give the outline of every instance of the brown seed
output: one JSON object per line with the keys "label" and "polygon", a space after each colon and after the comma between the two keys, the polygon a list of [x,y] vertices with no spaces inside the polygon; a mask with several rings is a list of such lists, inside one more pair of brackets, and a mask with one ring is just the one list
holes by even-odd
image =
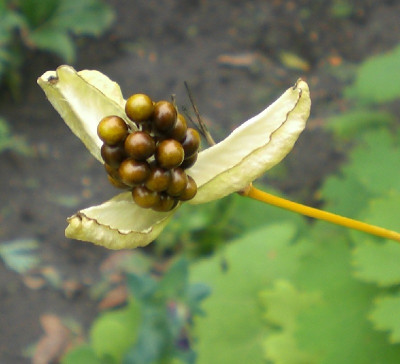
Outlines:
{"label": "brown seed", "polygon": [[160,198],[159,202],[152,207],[153,210],[161,212],[166,212],[171,210],[177,205],[178,201],[171,197],[165,194],[160,194]]}
{"label": "brown seed", "polygon": [[114,168],[109,165],[105,163],[104,165],[105,169],[109,176],[110,176],[115,179],[119,180],[120,179],[118,171],[118,169]]}
{"label": "brown seed", "polygon": [[171,181],[166,192],[167,192],[168,195],[173,196],[178,196],[184,191],[186,187],[188,182],[188,178],[186,174],[182,168],[176,168],[171,170]]}
{"label": "brown seed", "polygon": [[187,128],[186,134],[185,138],[182,143],[182,146],[184,150],[185,154],[185,158],[187,158],[191,156],[197,152],[199,148],[200,144],[200,136],[196,129],[191,128]]}
{"label": "brown seed", "polygon": [[154,154],[156,147],[155,141],[153,139],[148,133],[140,131],[136,131],[129,134],[125,141],[124,146],[125,152],[131,157],[139,161],[143,161],[150,157]]}
{"label": "brown seed", "polygon": [[154,106],[152,101],[148,95],[142,94],[135,94],[130,96],[126,102],[125,111],[128,117],[133,121],[142,122],[150,119],[153,114],[154,110]]}
{"label": "brown seed", "polygon": [[156,161],[162,168],[169,169],[177,167],[181,164],[184,158],[184,150],[181,144],[177,141],[173,139],[167,139],[158,143],[155,154]]}
{"label": "brown seed", "polygon": [[128,128],[124,120],[117,116],[111,115],[113,116],[108,116],[102,119],[98,125],[97,129],[97,133],[100,139],[106,144],[112,146],[116,145],[120,143],[124,140],[128,133]]}
{"label": "brown seed", "polygon": [[187,129],[187,123],[185,118],[182,114],[178,114],[176,122],[174,127],[168,133],[169,137],[176,140],[180,142],[185,138]]}
{"label": "brown seed", "polygon": [[177,113],[175,108],[173,104],[167,101],[160,101],[155,104],[153,116],[153,122],[155,127],[158,132],[163,133],[170,131],[175,125],[177,117]]}
{"label": "brown seed", "polygon": [[128,158],[123,161],[120,166],[118,170],[120,177],[122,182],[130,186],[134,186],[138,184],[142,183],[149,177],[150,173],[150,168],[147,162],[141,162],[137,161],[132,158]]}
{"label": "brown seed", "polygon": [[158,203],[160,199],[160,197],[158,193],[154,191],[151,191],[144,186],[137,186],[139,187],[135,187],[132,191],[132,196],[135,203],[141,207],[146,208],[150,208]]}
{"label": "brown seed", "polygon": [[106,145],[108,144],[103,144],[101,148],[101,155],[105,163],[109,165],[113,168],[118,168],[120,164],[126,156],[125,153],[124,148],[120,145],[112,146]]}
{"label": "brown seed", "polygon": [[184,160],[180,166],[181,168],[186,169],[187,169],[194,165],[197,160],[198,156],[198,155],[197,151],[196,153],[189,157],[184,159]]}
{"label": "brown seed", "polygon": [[113,186],[117,188],[126,189],[130,188],[129,186],[125,184],[121,181],[118,179],[114,178],[110,175],[107,175],[107,177],[109,181]]}
{"label": "brown seed", "polygon": [[158,191],[156,192],[164,191],[168,188],[171,180],[171,175],[170,171],[164,169],[159,167],[154,166],[151,170],[150,174],[145,183],[145,186],[149,189],[153,191]]}
{"label": "brown seed", "polygon": [[196,195],[197,191],[197,186],[193,178],[189,176],[188,177],[188,181],[187,185],[185,189],[179,197],[178,195],[178,199],[182,201],[186,201],[190,200]]}

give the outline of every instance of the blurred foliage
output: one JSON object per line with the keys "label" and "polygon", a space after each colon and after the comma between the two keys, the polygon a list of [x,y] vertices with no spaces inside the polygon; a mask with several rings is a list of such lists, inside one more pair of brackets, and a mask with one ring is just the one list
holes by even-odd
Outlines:
{"label": "blurred foliage", "polygon": [[35,49],[56,54],[65,62],[71,63],[75,60],[76,52],[74,41],[74,36],[98,36],[109,27],[114,18],[114,14],[112,10],[106,3],[98,0],[0,0],[0,85],[5,82],[14,94],[18,93],[19,80],[20,76],[19,70],[24,61],[26,49]]}
{"label": "blurred foliage", "polygon": [[400,74],[399,70],[400,60],[400,44],[395,48],[389,52],[371,57],[362,63],[357,72],[356,80],[353,85],[346,90],[346,95],[366,103],[378,104],[394,100],[400,97]]}
{"label": "blurred foliage", "polygon": [[140,364],[145,363],[195,363],[195,354],[192,347],[191,327],[195,316],[202,314],[200,307],[201,302],[209,295],[209,289],[203,283],[190,284],[188,280],[188,261],[184,259],[178,259],[162,275],[152,274],[148,272],[132,273],[127,274],[127,283],[133,298],[126,307],[102,315],[94,322],[90,331],[90,343],[78,347],[69,352],[62,360],[62,364],[76,364],[99,363],[105,364],[122,363]]}
{"label": "blurred foliage", "polygon": [[[79,363],[105,364],[110,363],[221,363],[332,364],[397,363],[400,356],[400,271],[400,246],[396,243],[321,222],[309,222],[300,216],[235,195],[200,207],[185,204],[154,245],[150,255],[134,254],[131,260],[123,263],[132,297],[126,307],[101,314],[91,327],[88,343],[72,350],[63,359],[62,364]],[[326,210],[399,231],[400,216],[400,131],[396,117],[384,108],[374,106],[383,99],[372,100],[354,91],[354,108],[330,121],[329,127],[341,141],[357,140],[340,171],[325,180],[318,194]],[[168,268],[160,269],[160,261],[166,262]],[[357,90],[358,77],[351,89]],[[379,56],[372,59],[380,64]],[[212,294],[203,302],[211,289]]]}
{"label": "blurred foliage", "polygon": [[11,150],[23,155],[27,155],[27,156],[31,153],[31,149],[23,138],[13,135],[8,124],[4,119],[0,117],[0,153],[7,150]]}
{"label": "blurred foliage", "polygon": [[35,239],[28,238],[24,239],[16,239],[12,241],[4,242],[0,244],[0,257],[8,267],[18,273],[23,274],[36,267],[40,264],[40,260],[36,253],[39,246],[39,242]]}
{"label": "blurred foliage", "polygon": [[359,134],[367,130],[390,129],[398,122],[398,117],[391,114],[387,109],[385,103],[395,100],[400,98],[400,74],[399,70],[400,60],[400,45],[399,45],[391,51],[384,54],[374,56],[369,58],[360,65],[356,71],[356,76],[353,84],[345,90],[345,97],[354,105],[348,111],[330,118],[327,125],[328,129],[334,133],[340,140],[351,140]]}

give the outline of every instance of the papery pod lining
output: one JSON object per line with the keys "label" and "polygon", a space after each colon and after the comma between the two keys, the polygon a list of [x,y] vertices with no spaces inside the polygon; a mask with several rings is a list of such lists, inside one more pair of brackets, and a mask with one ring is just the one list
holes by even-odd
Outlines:
{"label": "papery pod lining", "polygon": [[132,200],[130,193],[122,193],[111,200],[100,205],[88,208],[80,211],[68,219],[69,224],[65,232],[67,237],[80,240],[87,241],[103,246],[109,249],[121,249],[141,247],[147,245],[155,239],[162,231],[175,211],[163,212],[157,212],[150,209],[143,209],[136,205]]}
{"label": "papery pod lining", "polygon": [[226,139],[212,147],[200,153],[197,162],[187,173],[193,177],[199,187],[197,195],[189,202],[194,204],[206,202],[221,198],[231,193],[241,190],[282,160],[290,151],[304,128],[310,112],[311,103],[308,86],[304,81],[299,80],[294,87],[290,88],[277,100],[265,110],[249,120],[233,131]]}
{"label": "papery pod lining", "polygon": [[71,66],[61,66],[55,71],[49,71],[45,73],[38,79],[38,83],[44,91],[48,99],[76,136],[81,139],[93,156],[101,162],[103,162],[100,154],[100,150],[102,143],[97,134],[97,125],[103,117],[111,115],[117,115],[121,117],[129,124],[134,127],[133,123],[128,120],[125,114],[124,107],[125,103],[118,85],[106,76],[97,71],[86,71],[76,72]]}

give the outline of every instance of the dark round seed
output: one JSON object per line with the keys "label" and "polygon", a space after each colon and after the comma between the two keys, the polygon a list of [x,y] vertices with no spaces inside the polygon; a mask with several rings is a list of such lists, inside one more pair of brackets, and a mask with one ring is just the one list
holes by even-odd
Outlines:
{"label": "dark round seed", "polygon": [[187,128],[186,134],[185,138],[182,143],[182,146],[184,150],[185,154],[185,158],[187,158],[191,156],[197,152],[199,148],[200,144],[200,136],[196,129],[191,128]]}
{"label": "dark round seed", "polygon": [[123,148],[122,145],[110,146],[106,144],[103,144],[101,148],[101,155],[105,163],[109,165],[113,168],[118,168],[120,164],[126,156]]}
{"label": "dark round seed", "polygon": [[155,141],[153,139],[148,133],[140,131],[130,133],[125,140],[124,146],[126,154],[139,161],[145,160],[153,155],[155,151],[156,147]]}
{"label": "dark round seed", "polygon": [[120,166],[118,170],[120,177],[122,182],[130,186],[134,186],[138,184],[142,183],[149,177],[150,173],[150,168],[147,162],[142,162],[136,161],[132,158],[128,158],[123,161]]}
{"label": "dark round seed", "polygon": [[141,207],[146,208],[150,208],[158,203],[160,199],[160,195],[156,192],[155,191],[151,191],[144,186],[137,186],[139,187],[135,187],[132,191],[132,196],[135,203]]}
{"label": "dark round seed", "polygon": [[177,117],[177,113],[175,108],[173,104],[167,101],[160,101],[155,104],[153,116],[153,122],[155,127],[158,132],[163,133],[170,131],[175,125]]}
{"label": "dark round seed", "polygon": [[196,153],[189,157],[184,159],[184,160],[180,166],[181,168],[186,169],[187,169],[194,165],[197,160],[198,156],[198,155],[197,151]]}
{"label": "dark round seed", "polygon": [[171,210],[176,206],[178,202],[173,198],[165,194],[160,194],[160,198],[159,202],[152,207],[153,210],[161,212],[166,212]]}
{"label": "dark round seed", "polygon": [[168,188],[171,180],[171,175],[170,171],[154,166],[156,167],[152,167],[151,171],[145,183],[145,186],[149,189],[153,191],[158,191],[156,192],[164,191]]}
{"label": "dark round seed", "polygon": [[124,120],[117,116],[108,116],[103,118],[98,125],[97,129],[97,133],[100,139],[106,144],[113,146],[120,143],[124,140],[128,133],[128,128]]}
{"label": "dark round seed", "polygon": [[109,176],[115,179],[120,180],[120,175],[119,177],[118,169],[112,167],[106,163],[104,165],[105,169]]}
{"label": "dark round seed", "polygon": [[185,118],[182,114],[178,114],[177,119],[175,125],[168,134],[170,138],[174,139],[180,142],[185,138],[187,129],[187,123]]}
{"label": "dark round seed", "polygon": [[186,187],[188,182],[188,178],[186,174],[182,168],[176,168],[171,170],[171,181],[166,191],[168,195],[173,196],[178,196],[184,191]]}
{"label": "dark round seed", "polygon": [[155,155],[156,160],[161,167],[167,169],[171,169],[179,166],[182,162],[184,158],[184,150],[181,144],[177,141],[173,139],[167,139],[158,143],[156,150]]}
{"label": "dark round seed", "polygon": [[178,199],[182,201],[186,201],[190,200],[196,195],[197,191],[197,186],[193,178],[189,176],[187,176],[188,178],[188,182],[184,190],[181,195],[178,196]]}
{"label": "dark round seed", "polygon": [[135,94],[130,96],[126,102],[125,111],[128,117],[133,121],[142,122],[150,119],[153,114],[154,110],[154,106],[152,101],[148,95],[142,94]]}
{"label": "dark round seed", "polygon": [[107,175],[107,177],[109,181],[113,186],[117,188],[126,189],[131,188],[128,186],[118,179],[114,178],[111,175]]}

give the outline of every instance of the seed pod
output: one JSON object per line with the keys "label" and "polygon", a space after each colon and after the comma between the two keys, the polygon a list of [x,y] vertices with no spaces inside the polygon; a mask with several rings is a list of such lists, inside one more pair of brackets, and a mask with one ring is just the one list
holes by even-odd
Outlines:
{"label": "seed pod", "polygon": [[177,117],[177,113],[175,108],[173,104],[167,101],[160,101],[155,104],[153,116],[153,122],[156,129],[159,133],[165,133],[170,131],[175,125]]}
{"label": "seed pod", "polygon": [[126,102],[125,107],[125,111],[128,117],[132,120],[138,122],[142,122],[150,119],[154,111],[154,106],[152,101],[148,95],[142,94],[135,94],[130,96]]}
{"label": "seed pod", "polygon": [[191,128],[187,128],[186,134],[185,138],[182,143],[182,146],[184,150],[185,154],[185,158],[191,157],[194,154],[198,151],[200,144],[200,136],[196,129]]}
{"label": "seed pod", "polygon": [[145,183],[145,186],[149,189],[156,192],[165,191],[169,186],[171,179],[171,175],[170,171],[164,169],[156,166],[152,167],[151,171]]}
{"label": "seed pod", "polygon": [[185,118],[182,114],[178,114],[176,122],[174,127],[168,133],[169,137],[176,140],[180,142],[185,138],[187,129],[187,123]]}
{"label": "seed pod", "polygon": [[112,146],[106,145],[108,144],[103,144],[101,148],[101,155],[105,163],[109,165],[113,168],[118,168],[120,164],[126,156],[125,153],[124,148],[120,145]]}
{"label": "seed pod", "polygon": [[175,168],[170,171],[171,175],[171,180],[167,190],[166,191],[168,195],[173,196],[178,196],[184,191],[186,187],[188,182],[188,178],[186,174],[182,168]]}
{"label": "seed pod", "polygon": [[128,128],[124,120],[117,116],[108,116],[102,119],[98,125],[97,129],[97,133],[100,139],[107,145],[112,146],[116,145],[120,143],[124,140],[128,133]]}
{"label": "seed pod", "polygon": [[196,195],[197,191],[197,186],[193,178],[188,175],[188,182],[186,187],[182,194],[178,196],[178,199],[182,201],[187,201],[191,199]]}
{"label": "seed pod", "polygon": [[155,154],[155,158],[157,162],[162,168],[169,169],[177,167],[181,164],[184,158],[184,150],[181,144],[177,141],[173,139],[167,139],[158,143]]}
{"label": "seed pod", "polygon": [[141,207],[146,208],[150,208],[158,203],[160,199],[160,195],[156,192],[155,191],[151,191],[144,186],[137,186],[139,187],[135,187],[132,191],[132,196],[135,203]]}
{"label": "seed pod", "polygon": [[180,168],[185,169],[187,169],[193,166],[197,160],[198,156],[198,152],[196,152],[196,153],[189,157],[184,159],[185,160],[181,163]]}
{"label": "seed pod", "polygon": [[160,194],[160,198],[159,202],[152,207],[153,210],[161,212],[166,212],[171,210],[176,206],[178,202],[173,198],[163,193],[164,194]]}
{"label": "seed pod", "polygon": [[150,157],[154,154],[156,147],[155,141],[148,133],[140,131],[136,131],[129,134],[125,140],[124,147],[126,154],[138,161],[143,161]]}
{"label": "seed pod", "polygon": [[130,186],[134,186],[142,183],[149,177],[150,173],[150,168],[147,162],[141,162],[137,161],[132,158],[128,158],[123,161],[120,166],[118,170],[120,177],[122,182]]}

